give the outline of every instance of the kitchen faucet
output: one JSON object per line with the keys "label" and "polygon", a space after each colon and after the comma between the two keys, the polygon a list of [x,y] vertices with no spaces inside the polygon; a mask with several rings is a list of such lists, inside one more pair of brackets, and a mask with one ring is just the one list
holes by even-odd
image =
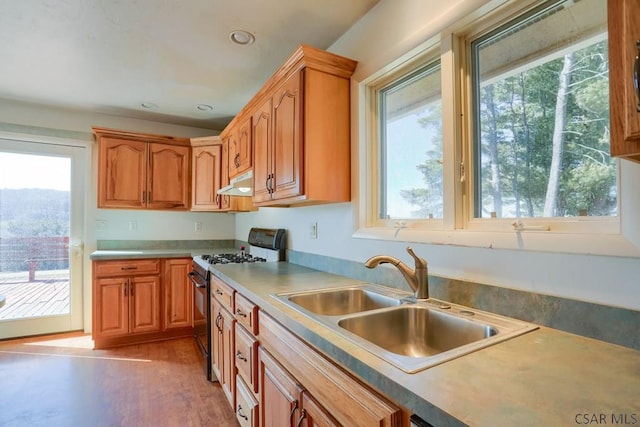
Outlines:
{"label": "kitchen faucet", "polygon": [[411,268],[398,259],[390,256],[382,255],[373,256],[364,263],[367,268],[374,268],[383,263],[389,263],[395,266],[402,274],[414,292],[414,297],[417,299],[429,299],[428,284],[428,273],[427,262],[422,258],[416,255],[411,247],[407,247],[407,252],[415,259],[415,270],[411,270]]}

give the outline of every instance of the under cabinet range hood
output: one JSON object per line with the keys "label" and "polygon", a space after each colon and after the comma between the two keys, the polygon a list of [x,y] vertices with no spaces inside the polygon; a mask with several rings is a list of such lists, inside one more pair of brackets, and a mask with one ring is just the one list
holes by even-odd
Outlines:
{"label": "under cabinet range hood", "polygon": [[253,175],[252,170],[248,170],[248,171],[238,175],[230,180],[230,184],[224,187],[220,188],[217,192],[217,194],[223,195],[251,197],[253,194]]}

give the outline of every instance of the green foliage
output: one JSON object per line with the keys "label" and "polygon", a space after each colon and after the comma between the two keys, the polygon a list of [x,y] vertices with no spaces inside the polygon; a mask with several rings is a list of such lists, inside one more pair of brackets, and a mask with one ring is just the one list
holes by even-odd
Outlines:
{"label": "green foliage", "polygon": [[[563,66],[563,59],[559,58],[496,81],[482,88],[480,104],[481,142],[479,148],[479,164],[481,171],[481,216],[488,216],[489,212],[495,211],[499,217],[541,216],[546,194],[552,157],[552,137],[554,130],[559,73]],[[576,216],[581,209],[586,209],[589,215],[615,215],[616,204],[615,185],[616,170],[615,163],[609,156],[609,122],[607,45],[604,41],[575,52],[574,66],[571,70],[571,83],[563,128],[564,150],[561,164],[560,189],[557,199],[555,216]]]}

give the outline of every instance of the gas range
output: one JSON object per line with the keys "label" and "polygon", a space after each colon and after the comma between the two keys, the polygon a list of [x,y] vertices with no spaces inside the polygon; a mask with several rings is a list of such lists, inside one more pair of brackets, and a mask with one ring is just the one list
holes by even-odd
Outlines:
{"label": "gas range", "polygon": [[285,229],[273,229],[251,228],[248,240],[250,247],[250,252],[245,251],[244,245],[237,251],[228,249],[223,252],[193,256],[193,270],[187,274],[194,287],[193,314],[194,338],[203,357],[208,380],[215,380],[211,367],[211,361],[213,344],[211,338],[211,300],[210,269],[218,265],[272,262],[283,261],[285,257]]}
{"label": "gas range", "polygon": [[223,253],[213,253],[200,255],[194,257],[194,261],[205,270],[210,266],[229,264],[257,263],[268,262],[276,262],[285,260],[285,229],[274,229],[252,228],[248,236],[249,251],[246,251],[244,246],[241,246],[239,251],[233,252],[228,250]]}

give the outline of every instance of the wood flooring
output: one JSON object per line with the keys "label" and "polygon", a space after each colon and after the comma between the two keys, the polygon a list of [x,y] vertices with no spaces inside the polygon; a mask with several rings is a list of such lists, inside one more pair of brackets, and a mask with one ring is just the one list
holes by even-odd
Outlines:
{"label": "wood flooring", "polygon": [[77,334],[54,337],[0,342],[0,426],[7,427],[103,427],[163,427],[238,426],[233,409],[224,396],[219,384],[208,382],[192,337],[104,350],[92,350],[89,336]]}

